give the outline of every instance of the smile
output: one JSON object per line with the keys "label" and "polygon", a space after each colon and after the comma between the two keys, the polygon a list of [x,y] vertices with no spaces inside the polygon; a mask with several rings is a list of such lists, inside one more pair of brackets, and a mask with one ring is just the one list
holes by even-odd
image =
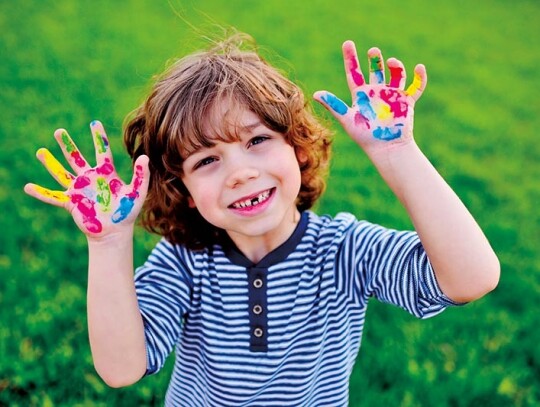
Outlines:
{"label": "smile", "polygon": [[268,200],[272,193],[273,189],[268,190],[264,191],[253,197],[245,199],[240,200],[230,205],[230,207],[236,209],[240,209],[252,207],[260,204]]}

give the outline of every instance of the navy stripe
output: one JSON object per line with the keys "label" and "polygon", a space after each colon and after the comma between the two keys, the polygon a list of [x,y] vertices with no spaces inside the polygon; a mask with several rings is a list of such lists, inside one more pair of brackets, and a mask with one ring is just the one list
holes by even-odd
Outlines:
{"label": "navy stripe", "polygon": [[[440,290],[429,261],[415,232],[400,232],[355,219],[351,214],[339,214],[335,218],[318,216],[308,211],[289,240],[257,264],[253,264],[230,244],[225,248],[217,246],[196,253],[162,240],[158,243],[145,264],[137,270],[135,280],[140,309],[144,319],[147,351],[147,375],[159,371],[170,353],[176,347],[176,360],[166,399],[168,406],[348,406],[349,379],[360,345],[367,304],[371,297],[396,305],[421,318],[433,316],[452,303]],[[264,290],[254,291],[253,268],[264,273]],[[263,339],[253,340],[255,326],[263,328]],[[262,314],[254,312],[254,305],[262,305]]]}

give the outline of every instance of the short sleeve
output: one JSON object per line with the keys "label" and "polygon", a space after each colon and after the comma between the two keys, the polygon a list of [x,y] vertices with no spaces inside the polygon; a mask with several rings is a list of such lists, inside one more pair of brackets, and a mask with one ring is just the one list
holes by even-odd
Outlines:
{"label": "short sleeve", "polygon": [[431,264],[417,234],[411,231],[397,231],[363,221],[359,221],[349,230],[341,248],[338,261],[341,270],[343,290],[351,296],[352,300],[358,303],[366,303],[370,297],[374,297],[383,302],[395,305],[407,311],[418,318],[427,318],[442,312],[446,307],[459,304],[454,302],[443,293],[438,284]]}
{"label": "short sleeve", "polygon": [[161,369],[167,357],[173,349],[179,337],[183,317],[188,311],[190,302],[192,281],[182,250],[162,239],[153,250],[144,264],[135,271],[135,286],[140,310],[144,324],[147,355],[147,375],[155,373]]}

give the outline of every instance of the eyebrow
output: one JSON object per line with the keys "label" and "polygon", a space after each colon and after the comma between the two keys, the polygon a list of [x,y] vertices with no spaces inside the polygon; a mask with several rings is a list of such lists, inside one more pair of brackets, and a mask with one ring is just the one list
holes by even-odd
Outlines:
{"label": "eyebrow", "polygon": [[240,126],[239,125],[240,130],[244,131],[249,130],[247,131],[253,130],[253,129],[263,125],[262,121],[259,119],[258,119],[252,123],[246,125]]}
{"label": "eyebrow", "polygon": [[[238,126],[239,132],[252,131],[252,130],[261,126],[264,126],[264,123],[259,119],[258,119],[254,121],[254,122],[243,125]],[[205,147],[201,146],[200,146],[192,151],[188,151],[186,155],[183,160],[185,161],[186,160],[191,156],[197,153]]]}

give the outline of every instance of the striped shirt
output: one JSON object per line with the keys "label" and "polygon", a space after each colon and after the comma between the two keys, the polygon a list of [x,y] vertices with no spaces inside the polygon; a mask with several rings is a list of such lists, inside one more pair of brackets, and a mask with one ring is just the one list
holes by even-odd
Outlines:
{"label": "striped shirt", "polygon": [[433,316],[454,303],[444,295],[438,286],[430,263],[416,233],[397,231],[356,219],[350,214],[342,213],[333,218],[305,211],[291,238],[255,265],[233,247],[214,246],[201,251],[192,251],[162,239],[156,246],[143,266],[138,269],[135,278],[140,310],[144,320],[147,354],[147,374],[157,373],[174,347],[176,351],[175,364],[166,397],[166,406],[347,406],[350,375],[359,349],[367,304],[370,297],[396,305],[421,318]]}

